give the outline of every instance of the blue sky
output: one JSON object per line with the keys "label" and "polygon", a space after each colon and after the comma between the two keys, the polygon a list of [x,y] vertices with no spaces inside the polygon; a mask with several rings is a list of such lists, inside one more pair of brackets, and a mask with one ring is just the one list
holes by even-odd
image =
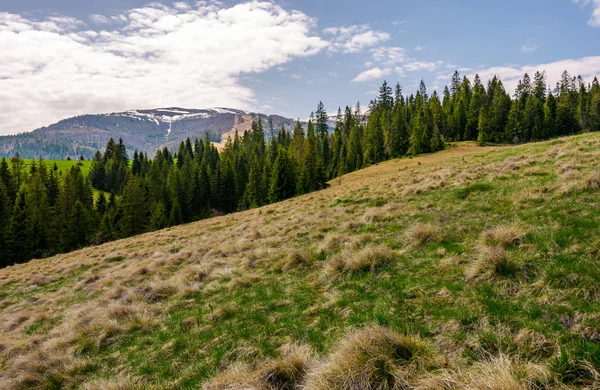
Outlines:
{"label": "blue sky", "polygon": [[510,91],[525,71],[546,70],[548,83],[552,84],[564,69],[588,79],[600,74],[600,0],[474,1],[450,2],[446,0],[414,1],[389,0],[369,1],[313,1],[289,0],[270,3],[230,1],[154,2],[131,0],[80,1],[76,0],[0,0],[0,112],[0,135],[28,131],[74,115],[166,106],[197,108],[227,106],[303,118],[307,117],[321,99],[331,113],[347,104],[368,103],[384,79],[403,84],[405,93],[413,93],[422,78],[430,89],[442,90],[455,69],[468,76],[479,73],[484,80],[498,73]]}

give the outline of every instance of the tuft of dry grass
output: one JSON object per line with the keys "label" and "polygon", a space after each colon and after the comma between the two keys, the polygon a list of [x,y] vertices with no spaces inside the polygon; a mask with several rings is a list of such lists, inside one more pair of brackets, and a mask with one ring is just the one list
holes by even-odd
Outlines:
{"label": "tuft of dry grass", "polygon": [[496,226],[483,231],[481,235],[486,244],[494,246],[501,246],[505,248],[512,246],[517,246],[521,245],[527,234],[525,230],[516,225],[510,225],[508,226],[505,225],[501,226]]}
{"label": "tuft of dry grass", "polygon": [[205,384],[202,388],[204,390],[257,390],[261,389],[259,381],[256,375],[247,365],[238,363],[232,366],[227,370],[214,377],[211,381]]}
{"label": "tuft of dry grass", "polygon": [[142,390],[150,388],[142,379],[124,375],[120,375],[114,378],[106,379],[100,379],[85,383],[81,386],[83,390]]}
{"label": "tuft of dry grass", "polygon": [[519,269],[519,264],[510,257],[508,252],[501,246],[490,247],[484,246],[479,249],[479,255],[470,265],[467,270],[467,279],[471,281],[478,280],[486,280],[490,281],[495,280],[509,276]]}
{"label": "tuft of dry grass", "polygon": [[503,354],[475,364],[467,370],[442,370],[425,375],[413,389],[418,390],[536,390],[552,388],[552,375],[547,366],[521,361],[517,359],[512,360]]}
{"label": "tuft of dry grass", "polygon": [[306,250],[295,249],[290,250],[286,257],[283,265],[284,269],[289,270],[296,268],[305,266],[309,267],[313,265],[315,260],[314,255]]}
{"label": "tuft of dry grass", "polygon": [[234,306],[230,305],[226,306],[224,306],[219,308],[215,310],[211,313],[212,319],[215,321],[219,321],[228,319],[233,317],[238,312],[238,308]]}
{"label": "tuft of dry grass", "polygon": [[596,190],[600,189],[600,172],[595,172],[586,179],[585,186],[586,188]]}
{"label": "tuft of dry grass", "polygon": [[203,390],[234,390],[243,389],[248,390],[252,389],[261,390],[293,390],[298,388],[314,359],[314,354],[311,348],[305,345],[292,344],[282,346],[280,350],[280,357],[258,363],[254,368],[250,366],[237,363],[233,365],[228,369],[219,374],[203,386]]}
{"label": "tuft of dry grass", "polygon": [[443,241],[444,237],[441,227],[428,223],[417,223],[412,226],[405,232],[405,236],[408,242],[414,245],[420,245]]}
{"label": "tuft of dry grass", "polygon": [[465,387],[466,390],[534,390],[547,388],[550,384],[552,377],[548,367],[528,362],[522,362],[518,360],[512,360],[504,355],[499,356],[486,362],[476,363],[467,375],[468,383]]}
{"label": "tuft of dry grass", "polygon": [[417,338],[398,334],[380,326],[372,326],[353,331],[340,341],[332,354],[325,360],[310,370],[301,389],[320,390],[335,390],[370,389],[386,390],[409,388],[410,383],[414,381],[431,362],[430,349],[426,344]]}
{"label": "tuft of dry grass", "polygon": [[266,389],[273,390],[291,390],[296,389],[301,382],[312,363],[314,356],[312,349],[305,345],[291,344],[293,345],[286,345],[281,348],[281,357],[267,362],[263,365],[259,371],[259,375],[260,381]]}
{"label": "tuft of dry grass", "polygon": [[379,268],[391,262],[395,259],[395,253],[389,248],[385,246],[368,246],[360,250],[356,251],[347,249],[339,253],[330,259],[326,264],[326,270],[328,274],[353,274],[370,271],[374,272]]}
{"label": "tuft of dry grass", "polygon": [[319,253],[324,255],[333,253],[339,250],[350,241],[350,237],[346,234],[342,233],[330,233],[324,239],[319,246]]}

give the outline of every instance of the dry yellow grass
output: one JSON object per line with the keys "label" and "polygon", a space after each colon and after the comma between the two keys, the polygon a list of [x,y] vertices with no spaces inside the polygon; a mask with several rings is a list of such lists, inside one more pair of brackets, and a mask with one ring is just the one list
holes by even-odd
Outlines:
{"label": "dry yellow grass", "polygon": [[405,235],[408,242],[415,245],[421,245],[440,241],[444,238],[442,230],[440,227],[429,223],[418,223],[415,224],[407,230]]}
{"label": "dry yellow grass", "polygon": [[[54,374],[63,376],[65,387],[92,389],[180,388],[176,381],[159,382],[156,377],[144,378],[128,362],[120,360],[129,352],[117,349],[122,336],[135,332],[146,335],[163,333],[173,312],[189,310],[189,317],[176,324],[185,333],[204,334],[220,324],[227,324],[232,331],[243,331],[246,306],[213,305],[211,298],[220,294],[244,296],[268,276],[280,283],[283,296],[272,305],[287,309],[297,304],[286,296],[292,280],[306,276],[304,288],[316,296],[300,310],[313,322],[306,324],[310,333],[322,332],[335,340],[363,310],[372,310],[373,318],[381,314],[397,316],[422,309],[404,304],[415,297],[424,297],[429,305],[464,305],[467,298],[450,287],[465,275],[470,282],[501,281],[521,265],[521,258],[537,254],[523,254],[536,227],[509,221],[483,221],[468,238],[460,218],[453,217],[435,200],[419,201],[432,190],[454,191],[476,183],[504,180],[523,171],[531,179],[548,177],[532,163],[551,164],[558,179],[537,188],[526,188],[505,201],[520,198],[523,202],[514,202],[515,210],[545,197],[560,197],[576,189],[598,190],[598,175],[583,169],[599,160],[567,142],[543,148],[530,157],[517,147],[511,158],[490,162],[478,155],[502,148],[479,148],[473,143],[462,143],[434,155],[392,161],[352,173],[330,183],[332,188],[262,208],[219,217],[0,270],[0,389],[41,388]],[[468,331],[455,320],[433,321],[426,310],[418,313],[435,334],[431,342],[376,326],[354,330],[334,346],[324,345],[319,357],[306,346],[290,347],[266,358],[258,353],[261,344],[239,340],[212,369],[217,375],[203,387],[207,389],[282,388],[321,389],[537,389],[537,382],[553,389],[546,364],[535,364],[499,354],[472,366],[464,366],[463,354],[475,332],[499,332],[475,322]],[[353,275],[385,279],[405,265],[400,260],[413,250],[425,253],[414,261],[435,265],[435,270],[449,270],[448,288],[424,283],[419,288],[402,290],[404,302],[377,301],[370,307],[351,304],[358,295],[357,281],[346,282],[346,290],[339,289],[328,279],[347,280]],[[557,345],[547,336],[513,332],[505,336],[524,353],[538,358],[557,355]],[[82,371],[100,349],[117,367],[101,366],[96,375],[117,375],[114,379],[90,378],[69,373]],[[599,337],[595,317],[588,315],[563,321],[574,331],[589,338]],[[576,288],[553,289],[541,283],[510,294],[544,291],[546,301],[569,305],[562,296]],[[276,325],[284,314],[276,313],[269,324],[272,331],[265,345],[294,345],[308,340],[289,340]],[[185,358],[199,365],[195,357],[222,344],[218,336],[195,351],[185,350]],[[194,378],[194,364],[187,367],[174,359],[167,371]],[[160,361],[158,354],[171,354],[176,345],[169,340],[159,352],[148,348],[148,362]],[[461,254],[454,253],[455,248],[434,248],[454,236],[461,237]],[[458,215],[469,213],[469,203],[449,194]],[[323,311],[340,321],[327,327],[318,318]],[[467,333],[465,343],[451,339],[460,331]],[[581,286],[581,293],[593,298],[595,292]],[[399,225],[395,231],[385,231],[388,224]],[[250,309],[264,312],[267,305],[259,305]],[[438,217],[423,219],[424,212]]]}
{"label": "dry yellow grass", "polygon": [[342,274],[346,273],[351,274],[368,271],[374,272],[380,267],[393,261],[395,257],[395,252],[384,246],[369,246],[357,251],[353,250],[345,250],[331,258],[326,265],[326,272],[329,274]]}
{"label": "dry yellow grass", "polygon": [[373,326],[351,332],[339,342],[334,353],[308,373],[306,381],[302,388],[314,390],[335,390],[370,389],[387,390],[408,388],[413,380],[423,373],[428,366],[434,364],[429,346],[417,338],[397,334],[379,326]]}
{"label": "dry yellow grass", "polygon": [[516,225],[511,225],[509,226],[496,226],[486,230],[482,233],[482,237],[487,244],[492,245],[499,245],[504,247],[517,246],[521,244],[526,236],[526,230]]}

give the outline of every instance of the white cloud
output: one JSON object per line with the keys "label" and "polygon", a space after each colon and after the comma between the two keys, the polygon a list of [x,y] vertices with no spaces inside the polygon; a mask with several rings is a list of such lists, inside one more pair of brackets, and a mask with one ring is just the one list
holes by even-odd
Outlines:
{"label": "white cloud", "polygon": [[532,44],[528,43],[521,46],[520,51],[520,52],[525,53],[530,53],[535,51],[538,50],[538,46],[536,44]]}
{"label": "white cloud", "polygon": [[589,20],[588,19],[588,24],[591,26],[596,27],[600,27],[600,0],[572,0],[573,3],[583,5],[581,6],[586,6],[590,4],[592,5],[593,10]]}
{"label": "white cloud", "polygon": [[322,31],[327,35],[331,35],[333,40],[329,49],[334,52],[353,53],[357,53],[362,51],[366,48],[374,46],[382,42],[390,39],[390,35],[385,32],[370,30],[369,25],[350,25],[352,26],[334,27],[327,28]]}
{"label": "white cloud", "polygon": [[95,24],[109,24],[111,21],[112,20],[108,17],[103,15],[97,14],[93,14],[89,16],[89,19]]}
{"label": "white cloud", "polygon": [[581,75],[585,79],[589,81],[594,77],[600,75],[600,56],[595,56],[591,57],[586,57],[578,59],[568,59],[545,64],[518,66],[497,66],[479,70],[473,72],[467,76],[472,80],[475,74],[478,73],[483,81],[487,81],[496,75],[501,79],[507,91],[512,94],[517,86],[519,80],[527,72],[532,78],[536,71],[545,71],[548,84],[553,87],[560,78],[563,71],[566,70],[573,76]]}
{"label": "white cloud", "polygon": [[400,47],[378,47],[370,50],[371,60],[366,62],[365,67],[371,68],[359,74],[352,82],[362,82],[380,78],[386,75],[393,73],[403,76],[408,72],[425,71],[430,72],[434,71],[444,64],[443,61],[420,61],[414,58],[407,57],[405,49]]}
{"label": "white cloud", "polygon": [[[117,15],[90,18],[94,23],[111,21],[112,30],[88,29],[83,22],[72,18],[54,17],[39,21],[8,13],[0,14],[0,134],[28,131],[73,115],[160,106],[187,106],[191,107],[228,106],[251,108],[256,104],[253,91],[241,85],[239,79],[245,75],[277,67],[295,58],[314,55],[329,46],[328,42],[314,34],[315,21],[299,11],[287,11],[275,4],[253,1],[228,8],[216,2],[200,2],[193,6],[152,4]],[[348,48],[366,44],[370,40],[362,39]]]}
{"label": "white cloud", "polygon": [[380,79],[384,77],[390,73],[390,69],[382,69],[378,67],[361,72],[353,81],[354,82],[362,82]]}

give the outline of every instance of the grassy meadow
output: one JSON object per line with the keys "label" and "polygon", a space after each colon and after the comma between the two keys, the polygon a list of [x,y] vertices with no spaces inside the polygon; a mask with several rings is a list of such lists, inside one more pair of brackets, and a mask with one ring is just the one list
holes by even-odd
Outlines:
{"label": "grassy meadow", "polygon": [[[79,160],[75,159],[73,160],[43,160],[45,166],[49,169],[53,168],[54,164],[56,164],[59,172],[63,172],[69,170],[72,166],[78,166]],[[91,165],[91,161],[87,160],[85,161],[81,161],[80,167],[84,175],[86,176],[90,169]],[[24,159],[23,161],[27,170],[33,163],[38,164],[39,160],[28,159]]]}
{"label": "grassy meadow", "polygon": [[156,232],[0,270],[0,389],[305,389],[315,390],[350,389],[599,389],[600,378],[600,134],[596,133],[513,147],[479,147],[472,143],[457,143],[436,154],[386,162],[332,181],[330,188],[265,207]]}

